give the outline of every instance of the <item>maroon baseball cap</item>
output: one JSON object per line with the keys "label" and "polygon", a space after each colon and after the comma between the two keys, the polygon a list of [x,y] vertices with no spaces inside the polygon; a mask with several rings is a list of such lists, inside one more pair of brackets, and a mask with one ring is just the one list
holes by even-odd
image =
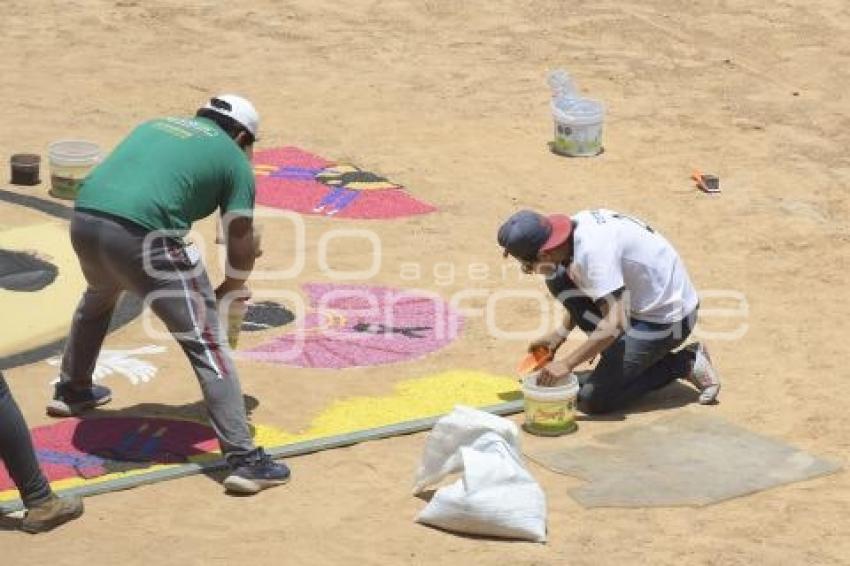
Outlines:
{"label": "maroon baseball cap", "polygon": [[540,252],[551,250],[561,245],[567,241],[572,231],[573,224],[569,216],[558,214],[545,216],[530,210],[522,210],[511,216],[500,228],[498,234],[498,242],[504,248],[505,252],[523,261],[535,261]]}

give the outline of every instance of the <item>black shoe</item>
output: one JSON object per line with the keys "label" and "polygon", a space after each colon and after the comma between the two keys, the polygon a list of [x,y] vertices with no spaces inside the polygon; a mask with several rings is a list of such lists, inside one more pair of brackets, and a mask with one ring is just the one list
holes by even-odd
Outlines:
{"label": "black shoe", "polygon": [[287,483],[290,478],[290,469],[284,464],[275,462],[266,454],[262,448],[258,448],[244,456],[235,456],[227,459],[233,471],[224,481],[224,485],[227,490],[236,493],[253,494],[267,488]]}
{"label": "black shoe", "polygon": [[80,390],[74,389],[69,382],[60,382],[55,387],[54,397],[47,405],[47,414],[56,417],[68,417],[77,415],[98,406],[103,405],[111,401],[111,391],[106,387],[94,384],[89,388]]}

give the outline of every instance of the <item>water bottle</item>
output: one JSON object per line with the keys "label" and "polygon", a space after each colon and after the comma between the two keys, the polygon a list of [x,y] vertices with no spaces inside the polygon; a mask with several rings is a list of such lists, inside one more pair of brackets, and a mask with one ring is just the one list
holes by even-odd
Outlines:
{"label": "water bottle", "polygon": [[547,82],[551,90],[552,100],[555,106],[559,108],[564,109],[570,105],[572,101],[579,97],[574,82],[568,72],[562,69],[557,69],[550,72],[547,78]]}

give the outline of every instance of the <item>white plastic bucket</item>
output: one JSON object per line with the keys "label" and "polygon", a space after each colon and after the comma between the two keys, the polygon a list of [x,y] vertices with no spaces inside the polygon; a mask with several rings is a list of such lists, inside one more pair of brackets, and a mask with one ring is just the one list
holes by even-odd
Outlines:
{"label": "white plastic bucket", "polygon": [[551,107],[554,123],[554,133],[553,150],[558,153],[569,156],[593,156],[602,152],[602,129],[604,117],[604,106],[599,102],[594,100],[581,98],[569,99],[560,98],[552,100]]}
{"label": "white plastic bucket", "polygon": [[525,417],[524,429],[533,434],[545,436],[557,436],[575,431],[577,427],[575,419],[579,383],[577,377],[572,373],[553,386],[541,386],[536,384],[540,371],[528,375],[523,379],[522,388],[524,397]]}
{"label": "white plastic bucket", "polygon": [[79,185],[89,172],[101,159],[101,151],[98,145],[91,142],[80,140],[64,140],[51,143],[48,147],[48,159],[51,178],[51,188],[49,192],[53,197],[72,200],[76,198]]}

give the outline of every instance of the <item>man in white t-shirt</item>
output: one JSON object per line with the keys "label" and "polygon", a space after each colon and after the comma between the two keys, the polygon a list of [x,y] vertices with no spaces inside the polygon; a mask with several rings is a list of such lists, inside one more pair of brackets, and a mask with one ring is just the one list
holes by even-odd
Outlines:
{"label": "man in white t-shirt", "polygon": [[514,214],[500,228],[497,238],[505,253],[521,261],[524,272],[546,275],[548,289],[567,309],[563,326],[530,345],[529,350],[544,345],[554,354],[576,325],[588,334],[588,340],[558,360],[549,362],[542,371],[538,384],[551,385],[600,353],[600,360],[590,375],[582,379],[578,405],[587,413],[603,413],[619,409],[638,398],[679,378],[690,380],[700,391],[699,403],[714,403],[720,390],[720,379],[704,345],[696,343],[674,352],[688,337],[697,319],[698,297],[680,256],[666,239],[641,220],[609,210],[597,209],[578,212],[575,216],[555,215],[545,216],[526,210]]}

